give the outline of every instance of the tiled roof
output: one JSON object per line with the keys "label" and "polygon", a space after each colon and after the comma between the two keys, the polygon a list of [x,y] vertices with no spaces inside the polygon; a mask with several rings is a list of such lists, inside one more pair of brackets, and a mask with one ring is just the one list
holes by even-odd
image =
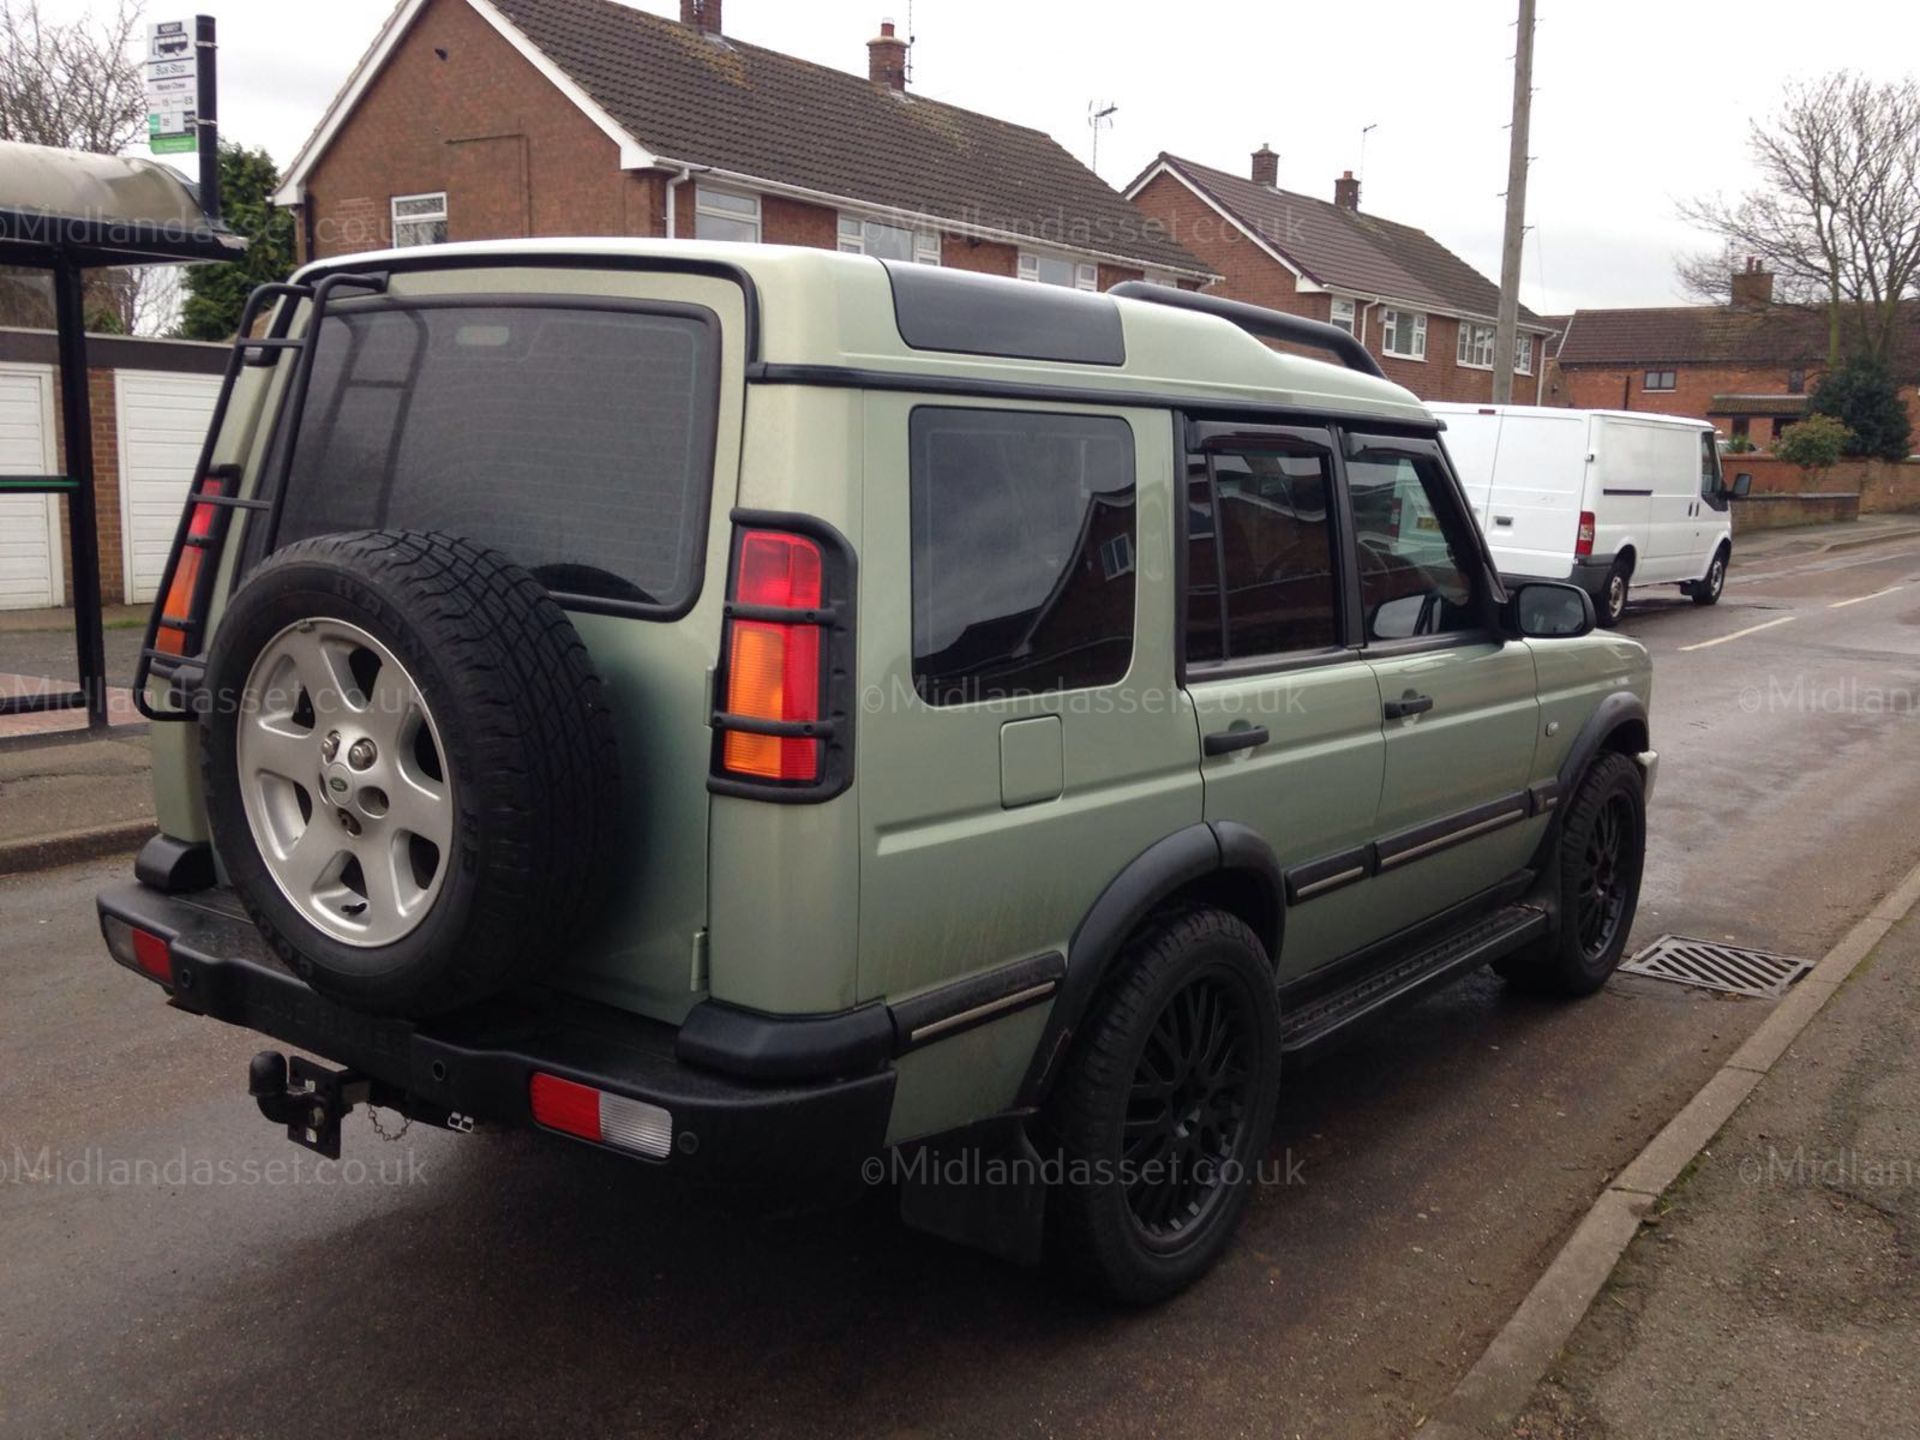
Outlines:
{"label": "tiled roof", "polygon": [[[1666,308],[1580,310],[1574,315],[1557,357],[1562,365],[1710,364],[1757,367],[1824,366],[1828,353],[1828,313],[1823,307],[1780,304],[1749,308],[1710,305]],[[1906,305],[1897,349],[1901,355],[1920,355],[1920,304]]]}
{"label": "tiled roof", "polygon": [[[1323,287],[1398,300],[1433,309],[1486,318],[1497,315],[1499,287],[1422,230],[1308,196],[1271,187],[1163,152],[1145,174],[1162,163],[1196,187],[1266,244]],[[1522,323],[1539,326],[1542,318],[1522,306]]]}
{"label": "tiled roof", "polygon": [[660,157],[884,207],[1123,258],[1145,266],[1206,275],[1205,266],[1154,229],[1133,207],[1045,133],[908,93],[900,96],[857,75],[735,40],[713,36],[611,0],[492,0],[497,9],[639,142]]}
{"label": "tiled roof", "polygon": [[1711,363],[1773,366],[1822,362],[1827,355],[1827,321],[1824,312],[1807,307],[1781,305],[1739,310],[1724,306],[1581,310],[1574,315],[1557,357],[1562,365]]}

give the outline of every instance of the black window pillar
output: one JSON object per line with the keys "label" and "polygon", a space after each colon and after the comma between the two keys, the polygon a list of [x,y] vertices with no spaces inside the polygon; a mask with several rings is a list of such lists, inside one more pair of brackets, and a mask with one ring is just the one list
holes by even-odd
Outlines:
{"label": "black window pillar", "polygon": [[69,495],[70,562],[67,577],[74,613],[78,670],[90,728],[107,724],[107,689],[105,671],[101,587],[85,320],[85,269],[64,256],[53,266],[61,405],[65,455],[64,474],[74,483]]}

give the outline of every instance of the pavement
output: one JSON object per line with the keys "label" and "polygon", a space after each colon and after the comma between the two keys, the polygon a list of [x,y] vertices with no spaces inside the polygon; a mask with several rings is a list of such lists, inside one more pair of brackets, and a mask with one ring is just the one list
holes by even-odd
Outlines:
{"label": "pavement", "polygon": [[[0,881],[0,1218],[9,1283],[0,1289],[0,1434],[568,1435],[1153,1434],[1404,1436],[1452,1395],[1616,1177],[1781,1007],[1624,975],[1575,1006],[1528,999],[1481,975],[1397,1016],[1284,1086],[1272,1153],[1240,1240],[1209,1280],[1159,1310],[1125,1315],[1080,1302],[1050,1281],[902,1230],[884,1193],[825,1216],[684,1194],[636,1164],[534,1134],[413,1130],[387,1144],[360,1113],[348,1123],[345,1168],[317,1173],[246,1100],[243,1072],[259,1038],[166,1008],[154,987],[103,958],[90,896],[128,874],[120,856]],[[1719,607],[1648,593],[1624,623],[1655,657],[1654,739],[1664,758],[1635,947],[1668,931],[1819,957],[1919,862],[1920,533],[1842,549],[1823,537],[1773,532],[1742,549]],[[1598,1405],[1566,1412],[1567,1435],[1643,1433]],[[35,1182],[30,1164],[45,1149],[57,1177]]]}
{"label": "pavement", "polygon": [[1920,914],[1895,927],[1764,1079],[1687,1174],[1664,1194],[1600,1296],[1510,1432],[1527,1440],[1586,1440],[1590,1437],[1783,1437],[1914,1434],[1920,1410],[1920,1048]]}

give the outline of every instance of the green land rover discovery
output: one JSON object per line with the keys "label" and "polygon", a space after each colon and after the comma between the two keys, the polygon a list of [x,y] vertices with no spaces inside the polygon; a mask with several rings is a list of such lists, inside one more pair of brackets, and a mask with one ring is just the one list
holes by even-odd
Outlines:
{"label": "green land rover discovery", "polygon": [[1590,601],[1570,586],[1503,588],[1454,478],[1438,423],[1343,331],[1228,301],[1134,283],[1100,295],[811,250],[653,241],[560,240],[442,246],[326,261],[253,297],[180,526],[135,685],[153,727],[159,827],[128,884],[98,898],[107,949],[185,1010],[256,1030],[328,1062],[263,1050],[247,1078],[262,1111],[300,1144],[338,1155],[342,1118],[362,1102],[453,1127],[531,1125],[692,1177],[838,1185],[882,1164],[910,1223],[1023,1260],[1049,1255],[1106,1295],[1148,1301],[1188,1285],[1222,1254],[1246,1206],[1286,1067],[1383,1008],[1489,962],[1514,982],[1577,996],[1600,987],[1620,958],[1637,903],[1650,784],[1649,659],[1634,641],[1594,632]]}

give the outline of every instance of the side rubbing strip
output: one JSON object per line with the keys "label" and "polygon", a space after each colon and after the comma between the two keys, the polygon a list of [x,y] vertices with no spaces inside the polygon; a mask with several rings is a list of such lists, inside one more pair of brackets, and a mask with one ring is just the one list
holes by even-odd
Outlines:
{"label": "side rubbing strip", "polygon": [[987,971],[902,1001],[891,1007],[897,1052],[903,1052],[981,1025],[1053,996],[1065,971],[1065,958],[1057,952],[1050,952]]}
{"label": "side rubbing strip", "polygon": [[1299,865],[1285,873],[1288,902],[1296,904],[1330,892],[1362,879],[1372,872],[1374,863],[1373,846],[1361,846]]}
{"label": "side rubbing strip", "polygon": [[1383,872],[1527,818],[1532,811],[1528,795],[1522,792],[1377,841],[1378,869]]}

